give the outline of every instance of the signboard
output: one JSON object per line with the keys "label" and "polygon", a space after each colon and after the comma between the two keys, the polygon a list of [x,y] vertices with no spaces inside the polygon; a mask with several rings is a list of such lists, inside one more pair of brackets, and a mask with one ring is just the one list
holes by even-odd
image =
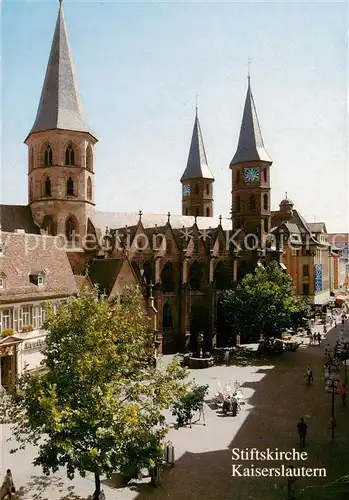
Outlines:
{"label": "signboard", "polygon": [[39,340],[27,341],[23,344],[23,350],[28,350],[39,349],[45,346],[45,343],[44,339],[37,339]]}
{"label": "signboard", "polygon": [[334,289],[338,289],[339,287],[339,261],[338,257],[334,257],[334,281],[333,286],[334,284]]}

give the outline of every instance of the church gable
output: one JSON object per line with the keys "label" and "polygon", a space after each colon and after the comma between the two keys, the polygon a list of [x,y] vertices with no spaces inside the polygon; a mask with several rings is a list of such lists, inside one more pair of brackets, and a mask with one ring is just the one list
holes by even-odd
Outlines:
{"label": "church gable", "polygon": [[139,258],[142,256],[142,259],[151,259],[153,256],[152,243],[149,239],[141,222],[139,222],[136,228],[133,228],[130,233],[130,244],[128,254],[130,259]]}
{"label": "church gable", "polygon": [[140,284],[133,269],[131,264],[128,259],[122,260],[122,264],[117,275],[111,291],[109,297],[112,298],[121,293],[123,289],[127,286],[135,286]]}

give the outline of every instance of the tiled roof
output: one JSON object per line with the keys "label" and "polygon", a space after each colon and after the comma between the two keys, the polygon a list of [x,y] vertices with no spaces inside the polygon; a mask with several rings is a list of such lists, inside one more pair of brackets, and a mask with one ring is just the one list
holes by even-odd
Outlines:
{"label": "tiled roof", "polygon": [[[139,214],[136,212],[104,212],[96,211],[91,218],[93,225],[104,233],[106,227],[113,229],[121,229],[127,227],[137,226],[139,219]],[[168,223],[168,216],[164,214],[154,214],[144,213],[141,218],[144,229],[145,228],[163,227]],[[180,229],[183,227],[191,228],[195,222],[195,216],[186,216],[174,214],[170,216],[170,224],[173,229]],[[206,229],[218,227],[220,221],[219,217],[197,217],[196,222],[199,229]],[[232,224],[231,219],[222,219],[222,226],[224,230],[232,230]]]}
{"label": "tiled roof", "polygon": [[74,63],[71,54],[62,5],[60,5],[59,11],[44,82],[36,118],[30,133],[57,129],[87,132],[93,135],[90,130],[85,118],[81,99],[76,80]]}
{"label": "tiled roof", "polygon": [[106,259],[95,259],[89,267],[88,271],[88,275],[93,285],[97,285],[102,293],[110,294],[116,279],[120,271],[124,261],[123,259],[113,259],[110,258]]}
{"label": "tiled roof", "polygon": [[[63,296],[68,296],[74,294],[78,291],[72,270],[65,249],[60,246],[60,242],[57,238],[48,236],[10,233],[2,231],[0,236],[3,250],[0,256],[0,273],[5,274],[5,288],[0,290],[0,302],[9,302],[17,300],[25,300]],[[40,286],[30,283],[29,275],[39,269],[44,273],[44,284]]]}
{"label": "tiled roof", "polygon": [[209,168],[202,135],[201,130],[199,119],[197,113],[196,114],[188,159],[186,168],[180,180],[182,182],[189,179],[198,179],[196,178],[210,179],[214,180],[213,175]]}
{"label": "tiled roof", "polygon": [[11,205],[0,205],[0,230],[8,232],[13,232],[17,230],[23,230],[27,233],[32,234],[40,234],[40,229],[35,223],[33,219],[31,211],[29,206]]}
{"label": "tiled roof", "polygon": [[265,149],[259,122],[250,84],[250,78],[248,81],[248,87],[243,114],[237,150],[232,160],[230,165],[232,165],[244,162],[257,161],[259,160],[269,162],[273,162]]}
{"label": "tiled roof", "polygon": [[326,234],[326,227],[324,222],[317,222],[313,223],[307,223],[308,226],[310,231],[313,233],[318,233],[325,232]]}

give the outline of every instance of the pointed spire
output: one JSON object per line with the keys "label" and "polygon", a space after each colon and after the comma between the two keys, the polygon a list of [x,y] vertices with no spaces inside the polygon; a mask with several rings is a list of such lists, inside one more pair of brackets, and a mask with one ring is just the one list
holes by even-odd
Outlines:
{"label": "pointed spire", "polygon": [[62,0],[59,0],[59,10],[47,68],[36,118],[30,133],[32,133],[56,129],[78,131],[92,134],[84,116],[83,108],[78,87],[76,81],[74,63],[71,54],[67,33],[63,9]]}
{"label": "pointed spire", "polygon": [[200,124],[198,116],[198,108],[196,102],[196,113],[190,148],[189,155],[186,168],[181,178],[181,182],[185,181],[189,179],[194,179],[201,178],[214,180],[212,173],[209,168],[205,150],[202,136]]}
{"label": "pointed spire", "polygon": [[248,86],[239,138],[237,150],[229,166],[243,162],[256,161],[264,161],[272,163],[272,161],[265,149],[260,127],[256,109],[251,89],[250,81],[251,77],[249,72],[248,77]]}

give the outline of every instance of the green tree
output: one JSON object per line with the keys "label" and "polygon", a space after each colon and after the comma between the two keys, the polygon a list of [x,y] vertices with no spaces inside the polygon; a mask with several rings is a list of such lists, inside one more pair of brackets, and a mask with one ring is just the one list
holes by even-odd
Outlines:
{"label": "green tree", "polygon": [[73,299],[55,315],[49,310],[46,326],[48,332],[43,362],[44,372],[36,376],[26,374],[20,377],[15,389],[4,404],[4,413],[13,425],[13,435],[17,441],[17,448],[23,448],[28,441],[38,445],[38,452],[33,464],[41,466],[46,474],[55,473],[61,465],[66,468],[68,477],[72,479],[77,470],[83,477],[88,471],[95,475],[95,499],[100,494],[100,476],[118,472],[132,478],[141,468],[153,465],[162,455],[161,441],[165,436],[168,429],[162,412],[187,392],[186,371],[175,362],[161,370],[153,366],[150,360],[152,354],[153,334],[148,327],[149,323],[141,306],[141,297],[138,289],[128,288],[120,301],[109,302],[99,298],[97,291],[90,295]]}
{"label": "green tree", "polygon": [[283,272],[276,262],[271,262],[267,267],[256,269],[255,273],[246,275],[236,289],[227,291],[221,296],[221,304],[225,312],[228,324],[241,335],[243,341],[248,339],[259,340],[261,333],[265,336],[279,336],[282,331],[292,326],[293,315],[299,311],[300,305],[294,294],[292,278]]}

